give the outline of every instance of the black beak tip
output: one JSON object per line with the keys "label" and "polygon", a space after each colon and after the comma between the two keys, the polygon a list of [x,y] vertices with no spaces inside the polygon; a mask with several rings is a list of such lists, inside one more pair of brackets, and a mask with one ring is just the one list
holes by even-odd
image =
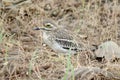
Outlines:
{"label": "black beak tip", "polygon": [[39,27],[35,27],[35,28],[32,29],[34,30],[40,30],[40,28]]}

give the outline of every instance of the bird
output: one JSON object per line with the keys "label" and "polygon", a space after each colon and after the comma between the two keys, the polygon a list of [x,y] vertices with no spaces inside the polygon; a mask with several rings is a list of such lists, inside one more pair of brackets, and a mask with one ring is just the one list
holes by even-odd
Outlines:
{"label": "bird", "polygon": [[49,20],[43,20],[43,27],[35,27],[34,30],[38,30],[42,31],[43,34],[42,35],[44,43],[48,45],[52,50],[59,53],[70,54],[76,54],[77,52],[85,50],[83,43],[77,41],[74,36],[76,35],[73,34],[68,30],[62,27],[55,22],[51,20],[47,19]]}

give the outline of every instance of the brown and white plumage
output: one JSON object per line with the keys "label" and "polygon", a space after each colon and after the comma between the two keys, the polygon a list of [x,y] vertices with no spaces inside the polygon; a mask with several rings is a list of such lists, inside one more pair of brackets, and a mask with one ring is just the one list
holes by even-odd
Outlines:
{"label": "brown and white plumage", "polygon": [[73,54],[79,51],[84,50],[84,48],[83,44],[79,43],[75,40],[74,35],[73,35],[67,30],[60,27],[58,27],[58,25],[48,20],[47,21],[43,21],[43,26],[45,27],[38,27],[34,29],[37,30],[42,30],[43,34],[43,38],[44,42],[56,52],[63,53],[69,53]]}

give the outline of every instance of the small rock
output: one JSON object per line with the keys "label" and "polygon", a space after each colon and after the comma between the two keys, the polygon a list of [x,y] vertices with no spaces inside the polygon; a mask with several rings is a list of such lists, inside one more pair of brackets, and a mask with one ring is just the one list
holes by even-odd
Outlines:
{"label": "small rock", "polygon": [[[74,71],[74,75],[73,74],[73,72],[70,72],[67,77],[66,80],[74,80],[73,79],[73,75],[74,77],[75,79],[76,80],[94,80],[92,79],[99,80],[116,80],[120,79],[120,77],[116,77],[116,75],[115,75],[111,72],[108,71],[104,69],[100,69],[99,67],[86,67],[84,66],[75,70]],[[65,80],[64,78],[61,80]]]}
{"label": "small rock", "polygon": [[43,44],[43,47],[48,46],[45,44]]}
{"label": "small rock", "polygon": [[45,10],[47,11],[52,10],[52,8],[50,4],[49,3],[44,6],[44,10]]}
{"label": "small rock", "polygon": [[51,12],[51,17],[57,17],[59,15],[60,11],[59,9],[56,9]]}
{"label": "small rock", "polygon": [[95,52],[96,57],[105,57],[105,59],[109,61],[109,60],[117,58],[120,58],[120,48],[119,47],[115,42],[111,41],[106,41],[108,42],[105,42],[98,46],[98,48]]}

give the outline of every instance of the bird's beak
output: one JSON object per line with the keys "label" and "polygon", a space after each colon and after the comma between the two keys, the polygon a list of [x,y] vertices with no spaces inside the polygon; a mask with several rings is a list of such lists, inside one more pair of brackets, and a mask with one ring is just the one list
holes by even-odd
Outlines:
{"label": "bird's beak", "polygon": [[37,27],[33,28],[33,30],[44,30],[44,28],[42,27]]}

